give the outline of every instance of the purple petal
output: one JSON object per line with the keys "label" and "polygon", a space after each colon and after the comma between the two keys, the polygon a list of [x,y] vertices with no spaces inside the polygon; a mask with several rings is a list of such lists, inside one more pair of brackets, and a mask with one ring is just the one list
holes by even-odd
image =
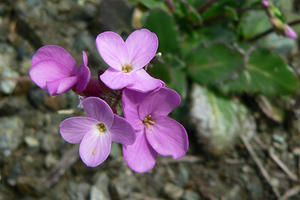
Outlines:
{"label": "purple petal", "polygon": [[32,60],[32,65],[35,65],[40,62],[46,60],[52,60],[62,65],[62,67],[69,71],[70,71],[74,70],[77,66],[76,62],[72,56],[63,48],[59,46],[53,45],[46,45],[48,46],[44,46],[37,50],[37,51],[33,57]]}
{"label": "purple petal", "polygon": [[83,64],[78,68],[77,75],[78,79],[76,87],[77,90],[82,92],[83,91],[85,90],[86,86],[87,86],[90,79],[91,75],[90,71],[87,65],[88,63],[88,61],[86,53],[83,50]]}
{"label": "purple petal", "polygon": [[44,60],[40,62],[39,62],[32,66],[29,73],[32,80],[34,82],[40,87],[45,90],[47,89],[46,83],[49,82],[54,81],[65,78],[71,76],[72,76],[72,71],[67,68],[66,68],[57,62],[53,60]]}
{"label": "purple petal", "polygon": [[85,51],[82,51],[83,59],[83,65],[87,66],[88,64],[88,59],[87,55]]}
{"label": "purple petal", "polygon": [[108,68],[101,76],[100,74],[100,79],[103,81],[106,86],[114,90],[118,90],[126,87],[131,84],[132,84],[133,80],[132,77],[132,73],[127,73],[129,74],[123,73],[125,72],[118,71],[112,68]]}
{"label": "purple petal", "polygon": [[180,105],[181,99],[178,93],[175,91],[171,89],[167,88],[161,88],[161,89],[157,91],[152,93],[140,104],[139,109],[139,115],[142,119],[148,115],[166,116],[176,107]]}
{"label": "purple petal", "polygon": [[130,62],[133,66],[134,70],[142,68],[150,62],[155,55],[156,52],[158,47],[158,40],[157,35],[153,33],[146,29],[140,29],[142,30],[137,30],[130,34],[125,43],[128,50],[129,58],[130,58]]}
{"label": "purple petal", "polygon": [[134,91],[135,90],[124,89],[122,95],[122,100],[123,112],[125,117],[135,130],[140,130],[144,129],[144,125],[142,123],[141,119],[139,118],[138,109],[139,104],[147,97],[147,94]]}
{"label": "purple petal", "polygon": [[87,133],[86,133],[81,142],[79,150],[80,156],[82,160],[87,166],[91,167],[95,167],[99,165],[104,161],[106,160],[109,155],[111,147],[111,134],[107,132],[103,133],[101,133],[97,131],[92,131]]}
{"label": "purple petal", "polygon": [[102,33],[97,36],[96,40],[96,44],[98,51],[102,58],[108,65],[116,70],[121,71],[122,67],[122,64],[129,64],[129,59],[127,49],[123,40],[119,35],[113,32],[108,31]]}
{"label": "purple petal", "polygon": [[50,81],[46,83],[47,87],[47,89],[50,95],[54,96],[55,95],[61,94],[67,91],[73,87],[76,83],[77,82],[77,78],[76,76],[73,76],[64,78],[54,81]]}
{"label": "purple petal", "polygon": [[297,37],[297,33],[288,25],[286,25],[284,30],[285,34],[285,36],[290,37],[288,38],[296,39]]}
{"label": "purple petal", "polygon": [[155,125],[151,125],[150,128],[146,128],[146,136],[148,140],[148,141],[156,152],[164,156],[171,156],[175,159],[179,159],[185,155],[188,149],[189,144],[188,141],[188,137],[185,129],[181,124],[174,120],[170,118],[166,117],[161,117],[157,118],[154,118]]}
{"label": "purple petal", "polygon": [[93,118],[105,124],[105,127],[106,125],[108,129],[112,126],[114,118],[114,115],[110,107],[106,102],[101,99],[97,97],[87,97],[89,98],[85,98],[82,103],[84,109],[88,116],[89,117]]}
{"label": "purple petal", "polygon": [[119,115],[114,115],[114,121],[112,126],[109,131],[110,131],[112,139],[113,142],[117,142],[122,144],[125,145],[129,145],[134,143],[135,139],[135,134],[134,130],[130,124],[123,118],[118,116]]}
{"label": "purple petal", "polygon": [[127,163],[131,169],[137,172],[142,173],[143,173],[150,170],[154,167],[156,160],[157,154],[149,144],[143,132],[142,131],[138,133],[136,133],[136,139],[134,144],[130,145],[123,145],[123,151],[124,157]]}
{"label": "purple petal", "polygon": [[95,129],[95,125],[98,123],[97,120],[91,118],[85,117],[72,117],[66,119],[60,123],[60,133],[63,139],[68,142],[71,143],[79,143],[82,139],[85,134]]}
{"label": "purple petal", "polygon": [[155,90],[158,88],[162,87],[162,81],[158,79],[156,79],[150,76],[144,69],[140,69],[131,73],[132,84],[128,85],[127,88],[130,89],[135,90],[140,92],[145,93]]}

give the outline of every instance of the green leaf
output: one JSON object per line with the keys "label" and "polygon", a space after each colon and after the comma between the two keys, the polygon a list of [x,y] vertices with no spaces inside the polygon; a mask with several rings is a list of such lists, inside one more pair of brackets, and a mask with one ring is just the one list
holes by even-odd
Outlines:
{"label": "green leaf", "polygon": [[171,81],[171,74],[170,69],[165,65],[160,63],[156,63],[158,64],[155,64],[151,70],[151,75],[155,78],[160,79],[166,83],[170,83]]}
{"label": "green leaf", "polygon": [[224,45],[218,44],[207,47],[205,47],[202,45],[198,46],[196,49],[192,49],[185,59],[187,63],[188,71],[188,75],[195,81],[202,84],[214,85],[219,82],[227,79],[243,65],[243,56],[240,54],[232,50]]}
{"label": "green leaf", "polygon": [[157,34],[159,41],[159,50],[163,55],[168,53],[179,54],[179,50],[180,50],[179,46],[178,31],[177,31],[175,23],[172,17],[170,16],[165,12],[161,10],[151,10],[145,21],[145,27]]}
{"label": "green leaf", "polygon": [[187,83],[186,76],[183,70],[178,68],[179,69],[172,69],[171,72],[171,82],[169,83],[167,83],[167,87],[169,87],[177,91],[183,99],[185,99],[187,95]]}
{"label": "green leaf", "polygon": [[242,134],[250,137],[254,135],[256,126],[253,117],[249,113],[247,109],[244,105],[240,103],[236,103],[231,100],[215,94],[207,89],[196,84],[194,84],[192,88],[191,97],[191,106],[190,110],[192,123],[195,125],[196,131],[196,136],[204,143],[207,150],[213,153],[218,154],[222,153],[227,150],[233,147],[236,140],[239,135]]}
{"label": "green leaf", "polygon": [[162,58],[165,60],[163,60],[164,64],[160,62],[155,64],[151,70],[151,75],[156,78],[163,80],[166,83],[167,87],[171,88],[177,91],[183,99],[185,99],[187,95],[187,83],[186,76],[183,70],[185,66],[184,67],[184,63],[177,57],[176,57],[169,55]]}
{"label": "green leaf", "polygon": [[289,68],[285,62],[280,56],[265,49],[258,49],[250,54],[250,58],[245,70],[241,73],[237,79],[223,86],[222,88],[224,91],[235,92],[239,92],[260,93],[266,95],[284,95],[294,93],[296,92],[299,86],[299,83],[297,78],[294,74]]}
{"label": "green leaf", "polygon": [[258,34],[263,32],[272,27],[269,21],[269,19],[265,11],[261,10],[255,10],[257,11],[253,11],[245,12],[240,21],[239,27],[239,31],[244,39],[248,39],[252,38]]}
{"label": "green leaf", "polygon": [[165,1],[157,0],[135,0],[134,3],[138,2],[142,4],[148,8],[150,9],[159,8],[164,10],[167,11],[168,9],[165,3],[163,2]]}

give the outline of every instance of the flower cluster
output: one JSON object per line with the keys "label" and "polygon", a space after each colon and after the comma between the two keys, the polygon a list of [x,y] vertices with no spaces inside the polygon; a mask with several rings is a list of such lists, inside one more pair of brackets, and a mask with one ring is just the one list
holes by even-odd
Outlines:
{"label": "flower cluster", "polygon": [[[178,159],[184,156],[188,149],[188,138],[185,128],[178,122],[168,117],[169,113],[180,104],[181,98],[174,90],[166,88],[164,82],[149,75],[144,69],[155,56],[158,46],[158,37],[147,29],[135,30],[125,41],[118,34],[108,31],[97,35],[96,44],[99,54],[109,67],[104,73],[100,72],[97,78],[91,78],[87,56],[83,51],[83,64],[78,67],[73,57],[62,47],[52,45],[41,47],[32,58],[32,66],[30,70],[30,77],[40,88],[47,90],[50,95],[56,95],[61,94],[71,89],[80,96],[80,103],[88,117],[73,117],[65,119],[60,125],[60,132],[63,139],[70,143],[80,143],[79,152],[81,159],[87,166],[94,167],[105,161],[109,155],[112,141],[122,144],[124,157],[130,168],[138,173],[146,172],[154,167],[157,155],[168,156]],[[116,114],[116,104],[120,100],[122,101],[124,118]]]}

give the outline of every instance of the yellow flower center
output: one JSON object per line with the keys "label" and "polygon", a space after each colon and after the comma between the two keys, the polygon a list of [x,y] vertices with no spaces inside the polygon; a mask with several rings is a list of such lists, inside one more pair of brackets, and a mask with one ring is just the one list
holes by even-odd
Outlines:
{"label": "yellow flower center", "polygon": [[132,65],[130,64],[125,64],[127,65],[122,65],[122,71],[126,73],[128,73],[132,71]]}
{"label": "yellow flower center", "polygon": [[154,125],[156,123],[152,120],[152,116],[150,115],[149,115],[145,117],[143,121],[143,123],[149,130],[150,126],[150,125]]}
{"label": "yellow flower center", "polygon": [[[103,123],[99,123],[96,125],[99,132],[103,134],[106,132],[106,128],[104,124]],[[93,156],[94,155],[97,153],[97,149],[95,148],[92,152]]]}
{"label": "yellow flower center", "polygon": [[98,130],[102,133],[106,131],[106,128],[104,124],[102,123],[101,123],[97,124],[97,126]]}

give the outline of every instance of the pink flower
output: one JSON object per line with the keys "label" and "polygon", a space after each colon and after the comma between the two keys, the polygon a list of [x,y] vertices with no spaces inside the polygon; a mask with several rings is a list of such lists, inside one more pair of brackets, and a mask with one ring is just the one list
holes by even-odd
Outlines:
{"label": "pink flower", "polygon": [[75,86],[78,91],[83,91],[88,83],[90,78],[90,71],[87,65],[88,61],[87,56],[85,52],[83,52],[83,64],[78,68],[75,60],[66,50],[61,47],[53,45],[48,45],[40,48],[32,58],[32,66],[29,73],[32,80],[34,82],[40,87],[45,90],[47,90],[50,95],[57,95],[65,92]]}
{"label": "pink flower", "polygon": [[129,123],[124,119],[114,114],[108,104],[99,98],[95,97],[89,97],[84,99],[82,103],[84,109],[88,116],[86,117],[72,117],[64,120],[60,125],[60,132],[63,139],[70,143],[80,143],[79,151],[81,159],[87,166],[94,167],[99,165],[106,160],[110,152],[111,146],[112,141],[120,143],[126,145],[132,144],[135,139],[135,134],[133,129]]}
{"label": "pink flower", "polygon": [[269,7],[269,0],[262,0],[261,2],[264,7]]}
{"label": "pink flower", "polygon": [[136,141],[131,145],[123,145],[123,153],[126,161],[131,169],[140,173],[145,172],[153,168],[155,164],[157,155],[158,154],[165,156],[171,156],[175,159],[179,159],[185,155],[189,146],[187,133],[184,127],[176,121],[168,117],[168,115],[173,109],[179,105],[181,100],[179,95],[173,90],[166,88],[160,88],[162,89],[147,94],[125,89],[122,96],[123,108],[125,117],[132,125],[136,132]]}
{"label": "pink flower", "polygon": [[155,55],[158,47],[158,39],[155,34],[146,29],[143,29],[132,32],[124,43],[123,39],[118,34],[109,31],[101,33],[97,36],[96,43],[98,51],[103,59],[110,67],[100,77],[103,82],[110,88],[114,90],[125,88],[136,90],[142,92],[149,92],[162,86],[162,81],[151,77],[143,68],[143,67],[147,65]]}
{"label": "pink flower", "polygon": [[297,38],[297,34],[289,25],[285,25],[284,32],[286,37],[293,38],[291,39],[296,39]]}

